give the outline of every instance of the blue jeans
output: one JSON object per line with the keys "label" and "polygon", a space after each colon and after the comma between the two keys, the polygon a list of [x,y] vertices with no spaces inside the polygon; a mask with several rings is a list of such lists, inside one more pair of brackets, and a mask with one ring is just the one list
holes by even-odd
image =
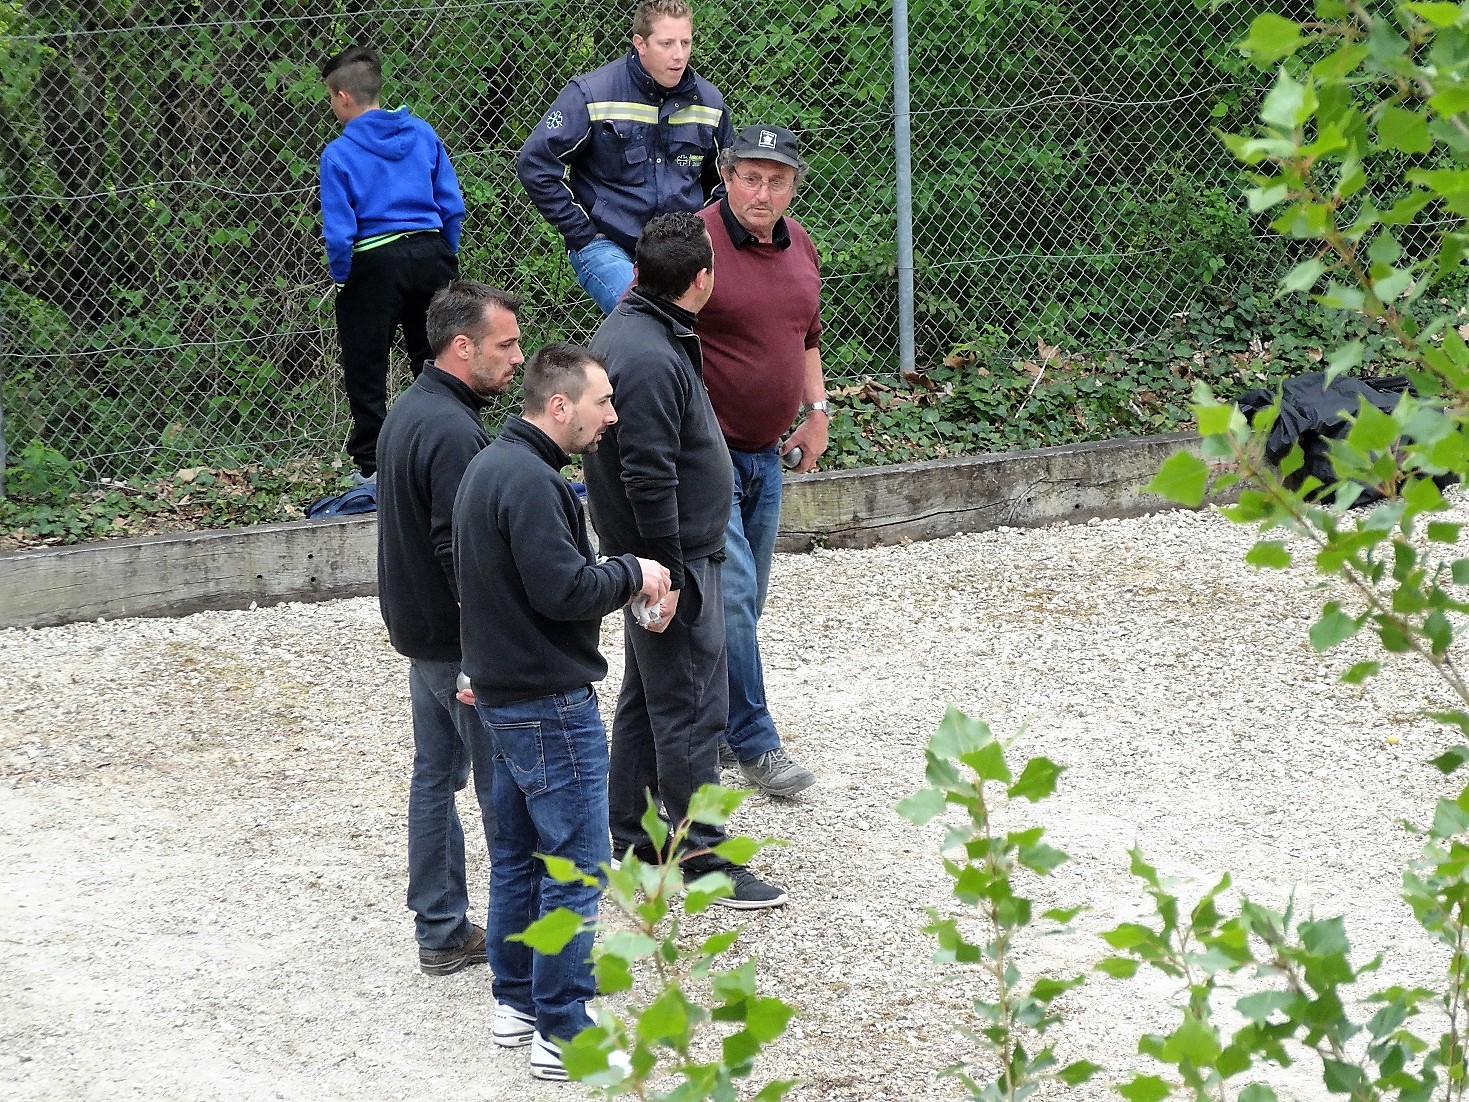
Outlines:
{"label": "blue jeans", "polygon": [[410,665],[409,684],[415,753],[408,805],[408,906],[415,914],[415,935],[420,948],[430,950],[458,949],[469,934],[464,836],[455,803],[455,792],[465,787],[472,768],[488,850],[492,851],[497,824],[492,796],[493,751],[490,738],[470,708],[455,699],[459,663],[413,659]]}
{"label": "blue jeans", "polygon": [[780,517],[784,473],[776,446],[756,452],[730,451],[734,477],[734,493],[726,535],[723,589],[728,660],[729,713],[725,739],[739,760],[747,761],[781,745],[767,703],[756,627],[765,604]]}
{"label": "blue jeans", "polygon": [[596,993],[590,957],[594,936],[589,929],[579,934],[558,954],[549,957],[508,938],[560,906],[591,919],[596,917],[601,888],[557,881],[547,875],[537,853],[562,856],[593,875],[612,858],[608,829],[608,744],[591,686],[560,694],[498,706],[476,703],[480,718],[495,740],[494,795],[498,818],[498,833],[492,857],[487,946],[495,999],[535,1018],[538,1031],[548,1039],[569,1040],[592,1023],[585,1005]]}
{"label": "blue jeans", "polygon": [[608,239],[599,237],[581,249],[567,253],[580,285],[594,300],[604,314],[610,314],[633,281],[634,274],[632,258],[620,247]]}

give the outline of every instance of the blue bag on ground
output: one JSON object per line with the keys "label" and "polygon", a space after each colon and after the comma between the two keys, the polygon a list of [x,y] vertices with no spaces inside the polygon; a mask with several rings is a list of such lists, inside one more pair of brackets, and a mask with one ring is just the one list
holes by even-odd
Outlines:
{"label": "blue bag on ground", "polygon": [[345,492],[337,495],[328,495],[315,500],[306,508],[306,518],[313,519],[362,514],[376,512],[376,482],[368,482],[353,487]]}

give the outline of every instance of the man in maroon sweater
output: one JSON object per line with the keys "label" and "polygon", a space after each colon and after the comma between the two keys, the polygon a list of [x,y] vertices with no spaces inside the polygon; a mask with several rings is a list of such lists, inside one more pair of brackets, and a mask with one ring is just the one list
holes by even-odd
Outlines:
{"label": "man in maroon sweater", "polygon": [[[807,170],[790,131],[767,123],[746,128],[720,156],[719,167],[728,192],[724,200],[699,212],[709,229],[719,276],[712,297],[700,312],[695,329],[703,348],[705,382],[730,453],[734,472],[734,492],[726,538],[723,582],[730,695],[726,740],[747,780],[773,796],[790,797],[814,784],[814,774],[787,755],[767,706],[756,629],[765,602],[780,515],[783,455],[797,453],[796,472],[810,471],[826,448],[829,413],[820,357],[820,273],[817,252],[803,227],[783,215]],[[785,436],[803,409],[807,416],[789,437]]]}

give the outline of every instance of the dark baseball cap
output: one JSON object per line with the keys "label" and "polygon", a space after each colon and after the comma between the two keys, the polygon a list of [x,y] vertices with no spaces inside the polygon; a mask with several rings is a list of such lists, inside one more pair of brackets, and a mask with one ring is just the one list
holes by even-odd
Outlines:
{"label": "dark baseball cap", "polygon": [[764,159],[784,164],[794,168],[801,168],[795,135],[789,130],[772,124],[762,124],[747,127],[735,138],[730,148],[739,159]]}

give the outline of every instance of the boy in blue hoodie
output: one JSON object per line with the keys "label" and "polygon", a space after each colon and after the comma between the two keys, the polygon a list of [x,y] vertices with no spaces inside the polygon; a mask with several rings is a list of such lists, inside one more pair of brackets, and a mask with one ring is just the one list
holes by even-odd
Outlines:
{"label": "boy in blue hoodie", "polygon": [[443,143],[429,124],[410,115],[406,106],[390,113],[380,108],[381,64],[376,51],[358,46],[340,52],[321,66],[333,113],[344,128],[342,136],[327,145],[320,158],[320,192],[324,235],[330,273],[337,287],[335,306],[346,392],[353,424],[345,449],[358,468],[358,482],[376,478],[376,440],[386,412],[389,354],[396,330],[401,326],[415,379],[432,354],[426,334],[426,310],[433,295],[458,276],[457,250],[465,207],[457,178]]}

